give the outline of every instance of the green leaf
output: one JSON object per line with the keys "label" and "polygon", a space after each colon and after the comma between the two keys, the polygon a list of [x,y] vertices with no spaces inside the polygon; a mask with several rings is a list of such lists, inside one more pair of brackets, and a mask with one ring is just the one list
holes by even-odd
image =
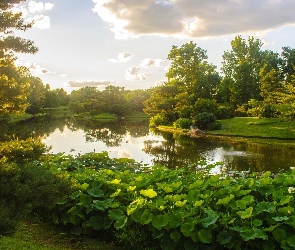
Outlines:
{"label": "green leaf", "polygon": [[157,192],[156,192],[152,189],[149,189],[145,190],[141,190],[140,193],[141,195],[151,198],[153,198],[157,196]]}
{"label": "green leaf", "polygon": [[285,196],[281,199],[280,204],[281,205],[283,205],[289,203],[291,200],[292,196],[288,195],[289,196]]}
{"label": "green leaf", "polygon": [[255,214],[258,214],[262,212],[274,213],[276,210],[276,208],[274,204],[269,202],[261,202],[257,204],[254,211],[255,211]]}
{"label": "green leaf", "polygon": [[284,230],[281,228],[276,228],[273,232],[272,230],[272,234],[275,239],[279,242],[283,241],[286,237],[286,234],[285,230]]}
{"label": "green leaf", "polygon": [[295,236],[293,236],[287,239],[287,243],[294,248],[295,248]]}
{"label": "green leaf", "polygon": [[203,226],[206,228],[211,225],[215,223],[218,218],[218,216],[214,211],[210,210],[205,210],[205,212],[208,216],[207,217],[202,219],[201,221]]}
{"label": "green leaf", "polygon": [[180,240],[181,236],[180,232],[178,231],[174,231],[170,233],[170,237],[173,241],[174,239],[174,242],[178,242]]}
{"label": "green leaf", "polygon": [[183,219],[183,215],[180,213],[175,214],[171,213],[168,214],[169,223],[169,227],[172,228],[176,228],[182,224]]}
{"label": "green leaf", "polygon": [[115,222],[114,226],[116,229],[120,229],[124,227],[128,220],[127,216],[124,215],[122,216]]}
{"label": "green leaf", "polygon": [[84,183],[81,185],[81,189],[86,190],[88,188],[89,184],[88,183]]}
{"label": "green leaf", "polygon": [[89,189],[88,192],[88,194],[94,197],[103,197],[104,195],[104,194],[103,190],[99,189]]}
{"label": "green leaf", "polygon": [[289,219],[289,217],[285,216],[280,216],[282,217],[279,216],[277,217],[273,217],[272,219],[278,222],[283,221],[285,221]]}
{"label": "green leaf", "polygon": [[92,201],[92,200],[91,196],[83,194],[80,196],[80,201],[83,205],[84,207],[88,207],[88,206]]}
{"label": "green leaf", "polygon": [[145,210],[140,218],[139,222],[144,225],[145,224],[146,224],[150,223],[153,219],[153,214],[151,213],[147,210]]}
{"label": "green leaf", "polygon": [[242,232],[241,231],[241,235],[244,241],[245,239],[245,241],[252,240],[258,238],[267,239],[268,237],[264,231],[260,229],[256,228],[250,228],[252,229]]}
{"label": "green leaf", "polygon": [[230,195],[224,198],[217,200],[219,201],[215,204],[220,205],[218,204],[223,205],[221,204],[225,205],[228,204],[230,200],[232,200],[235,196],[232,194],[230,194]]}
{"label": "green leaf", "polygon": [[222,231],[224,232],[220,232],[217,237],[217,241],[221,244],[224,245],[230,242],[232,238],[232,236],[226,231]]}
{"label": "green leaf", "polygon": [[122,210],[120,209],[112,209],[114,210],[110,210],[108,213],[109,218],[112,220],[117,220],[124,215]]}
{"label": "green leaf", "polygon": [[99,216],[92,216],[90,219],[90,226],[95,230],[103,229],[103,221],[104,221],[103,217]]}
{"label": "green leaf", "polygon": [[166,215],[160,215],[154,216],[152,223],[153,226],[159,230],[163,227],[167,225],[169,221],[168,218],[169,218],[168,215],[164,214]]}
{"label": "green leaf", "polygon": [[94,208],[96,208],[98,210],[103,211],[101,210],[106,210],[104,209],[108,207],[107,206],[105,202],[104,201],[96,200],[94,202],[93,200]]}
{"label": "green leaf", "polygon": [[212,241],[212,235],[210,230],[204,229],[200,229],[202,230],[198,231],[198,235],[201,242],[204,243],[211,243]]}
{"label": "green leaf", "polygon": [[256,227],[258,227],[262,225],[262,221],[257,219],[254,219],[253,221],[253,225]]}
{"label": "green leaf", "polygon": [[190,222],[182,224],[180,229],[184,236],[188,237],[188,235],[189,237],[194,228],[195,224],[196,223]]}
{"label": "green leaf", "polygon": [[248,207],[250,208],[245,209],[245,211],[241,211],[237,212],[238,214],[238,216],[239,214],[241,218],[244,219],[248,218],[252,216],[253,207]]}

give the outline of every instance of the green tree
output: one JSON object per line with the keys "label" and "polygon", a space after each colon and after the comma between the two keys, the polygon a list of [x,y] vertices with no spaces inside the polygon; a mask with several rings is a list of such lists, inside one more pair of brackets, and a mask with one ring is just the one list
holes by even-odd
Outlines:
{"label": "green tree", "polygon": [[258,39],[254,39],[254,37],[249,37],[247,41],[240,36],[238,36],[231,42],[232,50],[224,52],[222,66],[222,71],[226,79],[232,79],[231,94],[231,103],[235,105],[241,105],[248,102],[251,99],[261,99],[259,86],[260,84],[260,80],[259,76],[263,54],[261,48],[263,43]]}
{"label": "green tree", "polygon": [[293,49],[289,47],[283,47],[282,57],[284,62],[283,69],[284,79],[285,77],[286,82],[290,82],[293,81],[293,76],[295,72],[295,49]]}
{"label": "green tree", "polygon": [[173,46],[168,55],[168,59],[172,61],[169,69],[166,75],[168,79],[167,83],[169,84],[172,82],[178,85],[182,88],[182,92],[187,92],[191,100],[192,98],[192,103],[199,98],[212,98],[216,93],[216,88],[220,80],[219,75],[216,70],[216,66],[210,64],[206,61],[207,59],[206,51],[197,46],[196,44],[191,41],[191,42],[185,44],[180,47]]}
{"label": "green tree", "polygon": [[21,1],[0,1],[0,75],[1,86],[0,97],[0,117],[14,113],[23,113],[27,107],[27,98],[29,94],[28,70],[24,67],[16,67],[14,63],[16,59],[15,53],[36,53],[38,49],[36,48],[31,40],[21,38],[14,35],[14,31],[25,31],[32,26],[32,23],[26,24],[22,18],[22,13],[12,13],[13,4],[19,3]]}
{"label": "green tree", "polygon": [[151,95],[151,91],[149,90],[131,90],[133,91],[128,91],[125,96],[125,98],[131,111],[134,112],[143,112],[144,107],[145,109],[144,103]]}
{"label": "green tree", "polygon": [[46,89],[41,79],[36,77],[31,77],[30,80],[30,94],[28,98],[29,105],[27,108],[27,112],[33,114],[40,112],[40,110],[44,108],[46,99]]}

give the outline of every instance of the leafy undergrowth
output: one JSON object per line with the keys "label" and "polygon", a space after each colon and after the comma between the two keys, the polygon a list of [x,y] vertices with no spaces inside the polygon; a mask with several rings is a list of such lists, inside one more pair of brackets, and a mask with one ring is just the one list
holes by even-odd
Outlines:
{"label": "leafy undergrowth", "polygon": [[294,198],[295,182],[293,170],[273,177],[270,172],[234,178],[225,174],[210,174],[210,169],[214,166],[197,165],[193,168],[172,170],[162,167],[140,168],[138,164],[132,160],[124,159],[110,159],[106,153],[91,153],[75,157],[60,155],[48,155],[42,164],[56,174],[72,181],[73,185],[73,193],[58,202],[53,211],[52,218],[56,224],[65,225],[71,229],[72,234],[77,235],[89,234],[98,237],[107,235],[124,245],[124,249],[266,249],[295,249],[295,202]]}
{"label": "leafy undergrowth", "polygon": [[0,238],[0,250],[28,250],[26,249],[34,250],[69,250],[73,249],[98,250],[117,250],[120,248],[115,248],[114,246],[100,242],[96,239],[92,239],[85,237],[78,237],[65,232],[59,228],[55,226],[50,226],[49,224],[34,220],[33,218],[29,218],[22,221],[18,226],[16,233],[12,236],[4,236]]}

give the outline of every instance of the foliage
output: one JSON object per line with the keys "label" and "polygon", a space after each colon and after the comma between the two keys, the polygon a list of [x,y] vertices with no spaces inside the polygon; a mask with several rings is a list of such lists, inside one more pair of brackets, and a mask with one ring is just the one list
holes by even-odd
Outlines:
{"label": "foliage", "polygon": [[210,113],[204,112],[195,116],[194,121],[194,125],[201,129],[205,129],[209,128],[210,125],[215,122],[216,119],[214,115]]}
{"label": "foliage", "polygon": [[149,122],[149,126],[152,127],[156,127],[160,125],[164,125],[168,124],[169,121],[167,115],[162,113],[161,113],[159,114],[158,114],[150,118]]}
{"label": "foliage", "polygon": [[293,249],[294,231],[294,213],[295,205],[294,196],[295,184],[293,171],[272,176],[270,172],[234,178],[224,174],[211,174],[210,170],[215,165],[207,166],[201,163],[190,169],[183,169],[170,170],[162,167],[140,168],[133,163],[119,161],[117,168],[109,164],[110,158],[104,154],[89,154],[75,157],[59,155],[48,156],[43,164],[55,172],[64,172],[79,190],[75,190],[71,195],[57,203],[53,218],[55,223],[69,226],[75,235],[95,233],[96,235],[113,234],[126,244],[131,250],[142,246],[146,249],[153,247],[145,245],[149,242],[164,249],[199,249],[211,248],[218,249]]}
{"label": "foliage", "polygon": [[[69,192],[71,183],[65,180],[67,179],[62,179],[45,168],[38,162],[33,165],[33,161],[40,157],[41,154],[45,152],[45,146],[40,141],[34,141],[32,138],[25,141],[16,141],[1,143],[0,150],[1,159],[0,160],[0,235],[10,233],[14,230],[19,220],[30,212],[37,213],[42,216],[47,217],[49,212],[53,207],[56,202]],[[24,164],[28,162],[32,163],[29,166]]]}
{"label": "foliage", "polygon": [[216,115],[218,107],[218,103],[217,105],[216,100],[212,100],[203,98],[198,98],[198,99],[195,103],[193,107],[193,109],[194,115],[198,115],[197,114],[206,112],[207,113],[213,113],[211,114]]}
{"label": "foliage", "polygon": [[23,140],[15,140],[8,142],[0,143],[0,159],[4,159],[7,161],[11,162],[15,162],[19,164],[34,160],[36,160],[44,153],[48,151],[48,149],[43,142],[39,139],[27,138],[29,139]]}
{"label": "foliage", "polygon": [[180,118],[176,120],[173,124],[174,127],[177,128],[185,129],[189,129],[192,124],[192,123],[191,119],[187,118]]}
{"label": "foliage", "polygon": [[233,118],[234,116],[234,109],[232,107],[225,105],[219,105],[216,112],[216,118],[219,119],[226,119]]}

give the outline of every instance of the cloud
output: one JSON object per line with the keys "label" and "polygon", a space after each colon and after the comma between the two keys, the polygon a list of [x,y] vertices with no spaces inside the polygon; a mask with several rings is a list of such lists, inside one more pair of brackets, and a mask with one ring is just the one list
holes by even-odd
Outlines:
{"label": "cloud", "polygon": [[42,74],[53,73],[54,75],[54,72],[51,72],[47,69],[43,68],[39,65],[36,64],[36,63],[32,61],[28,61],[23,65],[28,68],[32,74]]}
{"label": "cloud", "polygon": [[67,74],[61,74],[58,76],[63,77],[67,76]]}
{"label": "cloud", "polygon": [[119,53],[117,57],[117,59],[111,58],[113,59],[109,59],[109,61],[114,62],[127,62],[131,60],[134,56],[132,53],[128,52],[121,52],[123,53]]}
{"label": "cloud", "polygon": [[28,18],[27,21],[30,22],[34,21],[34,23],[33,27],[35,27],[41,29],[46,29],[50,28],[50,20],[49,16],[44,16],[42,13],[41,15],[37,15],[33,17]]}
{"label": "cloud", "polygon": [[115,82],[111,81],[103,81],[85,80],[78,80],[74,81],[68,81],[67,84],[68,87],[84,87],[88,86],[93,87],[104,86],[112,84],[115,84]]}
{"label": "cloud", "polygon": [[41,29],[46,29],[50,28],[50,17],[42,14],[43,12],[51,10],[54,6],[54,4],[50,3],[46,3],[31,1],[27,3],[25,2],[14,6],[13,11],[14,13],[21,12],[25,22],[30,22],[34,21],[34,23],[33,27]]}
{"label": "cloud", "polygon": [[213,0],[209,1],[197,0],[146,0],[142,1],[134,0],[92,0],[95,4],[93,10],[96,13],[106,22],[110,25],[111,32],[114,32],[116,38],[123,39],[145,35],[173,36],[194,38],[195,37],[208,37],[240,33],[263,31],[277,28],[286,25],[295,24],[295,18],[294,12],[295,6],[295,0],[247,0],[243,1],[239,0]]}
{"label": "cloud", "polygon": [[160,67],[164,66],[163,65],[163,60],[159,59],[155,59],[147,58],[143,60],[142,61],[140,65],[143,67],[147,68],[151,66]]}
{"label": "cloud", "polygon": [[145,73],[141,73],[139,72],[140,68],[134,66],[126,70],[125,79],[128,80],[132,81],[145,80],[149,75],[150,77],[150,74],[146,72]]}
{"label": "cloud", "polygon": [[28,4],[28,9],[30,13],[43,12],[49,10],[51,10],[53,8],[54,4],[50,3],[44,3],[40,2],[30,1]]}

